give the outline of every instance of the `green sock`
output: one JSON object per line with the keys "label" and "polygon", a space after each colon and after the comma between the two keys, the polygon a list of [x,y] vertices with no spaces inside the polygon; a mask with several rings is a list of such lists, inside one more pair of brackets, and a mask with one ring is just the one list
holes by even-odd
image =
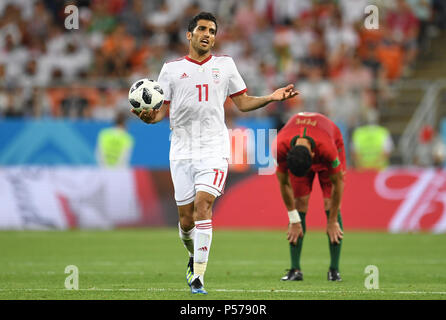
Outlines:
{"label": "green sock", "polygon": [[[329,241],[330,261],[330,269],[333,269],[339,271],[339,264],[341,251],[342,243],[342,239],[338,244],[334,244]],[[343,227],[341,213],[339,209],[338,214],[338,222],[342,231],[343,231]],[[329,215],[329,210],[325,211],[328,219]]]}
{"label": "green sock", "polygon": [[[291,269],[296,269],[301,270],[300,262],[300,258],[302,249],[303,241],[303,236],[302,238],[298,238],[297,243],[296,245],[292,244],[289,244],[290,249],[291,265]],[[299,212],[299,214],[301,221],[303,232],[305,236],[306,228],[306,224],[305,220],[306,212]]]}

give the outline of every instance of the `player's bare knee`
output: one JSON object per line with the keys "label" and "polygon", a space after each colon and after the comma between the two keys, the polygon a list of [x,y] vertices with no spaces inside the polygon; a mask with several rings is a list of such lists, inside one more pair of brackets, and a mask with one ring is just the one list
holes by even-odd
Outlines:
{"label": "player's bare knee", "polygon": [[195,200],[194,207],[194,219],[195,221],[212,219],[212,209],[215,198],[214,196],[205,192],[198,192]]}
{"label": "player's bare knee", "polygon": [[307,212],[308,208],[309,198],[309,196],[304,196],[306,197],[300,197],[295,199],[296,209],[300,212]]}
{"label": "player's bare knee", "polygon": [[186,232],[192,229],[194,226],[193,212],[189,215],[179,215],[179,220],[181,229]]}
{"label": "player's bare knee", "polygon": [[330,209],[331,203],[331,199],[329,198],[324,198],[324,210],[326,211]]}
{"label": "player's bare knee", "polygon": [[180,226],[183,231],[187,232],[191,230],[195,226],[193,217],[188,217],[186,218],[184,217],[179,219],[180,221]]}
{"label": "player's bare knee", "polygon": [[212,218],[212,206],[205,202],[206,203],[200,203],[195,207],[194,216],[194,220],[197,221],[204,220],[208,220]]}
{"label": "player's bare knee", "polygon": [[194,206],[192,202],[191,204],[183,206],[178,207],[179,220],[180,224],[182,230],[187,232],[187,231],[191,230],[194,226]]}

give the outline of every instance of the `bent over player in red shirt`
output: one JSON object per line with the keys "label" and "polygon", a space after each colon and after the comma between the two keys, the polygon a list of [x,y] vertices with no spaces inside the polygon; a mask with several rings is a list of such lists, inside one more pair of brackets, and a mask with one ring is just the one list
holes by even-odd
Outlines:
{"label": "bent over player in red shirt", "polygon": [[305,219],[314,178],[317,173],[324,198],[324,206],[327,217],[327,232],[329,239],[330,256],[331,260],[328,275],[328,280],[335,281],[341,281],[339,270],[339,261],[343,236],[343,231],[340,207],[344,187],[345,161],[345,153],[343,139],[339,128],[329,119],[323,115],[317,113],[301,112],[291,118],[278,134],[276,142],[273,146],[277,148],[277,168],[276,173],[280,186],[281,195],[288,212],[290,221],[287,236],[290,245],[291,269],[281,280],[303,280],[303,275],[300,264],[300,258],[306,226]]}

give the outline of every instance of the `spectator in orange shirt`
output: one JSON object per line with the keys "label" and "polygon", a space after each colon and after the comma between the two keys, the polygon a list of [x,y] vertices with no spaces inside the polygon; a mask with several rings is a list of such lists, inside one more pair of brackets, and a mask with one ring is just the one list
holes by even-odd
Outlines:
{"label": "spectator in orange shirt", "polygon": [[123,53],[127,58],[135,48],[136,43],[134,37],[126,32],[125,25],[121,24],[116,27],[116,28],[105,40],[103,44],[103,51],[107,57],[115,54],[119,52]]}
{"label": "spectator in orange shirt", "polygon": [[380,43],[377,49],[377,56],[384,68],[386,77],[389,81],[393,81],[398,79],[401,76],[404,58],[403,52],[400,46],[393,39],[390,31],[386,29],[384,37]]}

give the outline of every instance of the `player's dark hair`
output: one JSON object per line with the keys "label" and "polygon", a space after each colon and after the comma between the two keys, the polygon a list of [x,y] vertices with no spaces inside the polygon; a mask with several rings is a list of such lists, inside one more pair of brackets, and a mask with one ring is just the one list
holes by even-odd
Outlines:
{"label": "player's dark hair", "polygon": [[288,168],[293,175],[300,177],[305,176],[312,164],[312,158],[310,152],[307,147],[301,145],[297,145],[290,150],[287,155],[287,162]]}
{"label": "player's dark hair", "polygon": [[216,30],[215,30],[217,34],[217,31],[218,27],[216,18],[212,13],[206,12],[200,12],[200,13],[193,17],[190,21],[188,27],[188,31],[191,32],[195,29],[199,20],[206,20],[211,21],[215,23]]}

